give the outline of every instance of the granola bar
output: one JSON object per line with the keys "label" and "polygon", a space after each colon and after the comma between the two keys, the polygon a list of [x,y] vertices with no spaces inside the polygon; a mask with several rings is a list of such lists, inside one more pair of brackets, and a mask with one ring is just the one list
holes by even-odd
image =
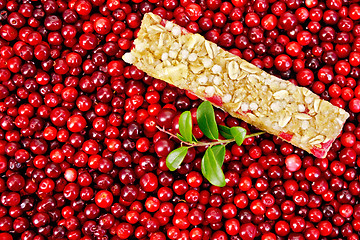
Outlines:
{"label": "granola bar", "polygon": [[345,122],[349,115],[346,111],[323,100],[306,88],[298,87],[291,83],[271,75],[237,56],[222,49],[215,44],[204,39],[201,35],[190,33],[181,27],[154,14],[148,12],[144,17],[138,37],[134,42],[134,48],[123,56],[124,61],[137,67],[151,76],[162,80],[183,89],[187,89],[202,99],[210,101],[214,105],[226,111],[230,114],[269,133],[273,134],[294,145],[303,149],[317,157],[321,158],[325,157],[332,144],[340,133]]}

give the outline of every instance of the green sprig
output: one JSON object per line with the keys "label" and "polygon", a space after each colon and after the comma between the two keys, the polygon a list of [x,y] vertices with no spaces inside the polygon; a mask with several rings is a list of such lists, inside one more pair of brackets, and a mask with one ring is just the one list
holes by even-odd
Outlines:
{"label": "green sprig", "polygon": [[[198,142],[192,133],[192,120],[190,111],[186,111],[181,114],[179,120],[179,130],[180,134],[175,135],[165,130],[158,127],[159,130],[164,132],[179,140],[182,146],[174,150],[166,157],[166,164],[170,171],[174,171],[178,169],[186,156],[189,148],[194,147],[208,147],[204,154],[201,163],[201,170],[204,177],[212,184],[216,186],[222,187],[226,185],[225,178],[222,168],[225,156],[225,146],[229,143],[235,142],[236,144],[240,146],[246,138],[257,136],[262,134],[265,132],[254,133],[256,134],[246,135],[246,129],[239,127],[228,127],[220,125],[218,126],[215,120],[215,113],[213,107],[210,102],[206,101],[201,103],[197,110],[197,118],[198,126],[205,136],[214,141],[208,142]],[[219,132],[226,140],[219,140]]]}

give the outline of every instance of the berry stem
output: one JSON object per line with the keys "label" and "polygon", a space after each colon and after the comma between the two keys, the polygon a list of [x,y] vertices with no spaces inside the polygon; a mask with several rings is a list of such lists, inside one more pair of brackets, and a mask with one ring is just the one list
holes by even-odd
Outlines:
{"label": "berry stem", "polygon": [[[160,131],[165,133],[178,140],[181,142],[181,145],[185,144],[191,147],[196,147],[207,146],[211,147],[217,145],[226,145],[232,142],[235,142],[235,139],[229,139],[221,140],[219,139],[215,141],[211,142],[205,142],[191,143],[183,141],[180,139],[174,134],[170,132],[165,130],[165,129],[158,126],[157,127]],[[248,135],[245,136],[245,139],[248,138],[257,136],[262,134],[265,132],[257,132],[259,133],[255,133]]]}

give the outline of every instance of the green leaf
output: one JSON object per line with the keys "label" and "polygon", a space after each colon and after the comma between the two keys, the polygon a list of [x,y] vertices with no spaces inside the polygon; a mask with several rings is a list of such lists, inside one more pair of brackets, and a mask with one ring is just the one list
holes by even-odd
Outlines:
{"label": "green leaf", "polygon": [[166,159],[166,164],[170,171],[174,171],[180,166],[186,155],[188,150],[188,147],[182,147],[178,148],[169,153],[169,154]]}
{"label": "green leaf", "polygon": [[232,135],[229,127],[221,125],[218,125],[219,129],[219,132],[224,138],[229,139],[233,139],[234,137]]}
{"label": "green leaf", "polygon": [[238,145],[240,146],[243,142],[246,136],[246,129],[245,129],[241,127],[234,127],[230,128],[231,133],[235,140],[237,144]]}
{"label": "green leaf", "polygon": [[177,136],[181,141],[186,142],[188,142],[186,140],[182,135],[178,134],[177,135]]}
{"label": "green leaf", "polygon": [[191,143],[192,141],[192,122],[191,115],[190,111],[185,111],[180,115],[179,122],[179,130],[181,134],[187,142]]}
{"label": "green leaf", "polygon": [[207,149],[202,159],[201,168],[203,176],[212,184],[216,186],[222,187],[226,185],[225,178],[224,174],[221,168],[225,157],[225,146],[223,145],[217,145]]}
{"label": "green leaf", "polygon": [[217,161],[221,168],[222,166],[224,161],[225,155],[226,150],[225,145],[216,145],[212,147],[211,148],[215,156],[216,161]]}
{"label": "green leaf", "polygon": [[194,135],[192,136],[193,142],[198,143],[198,141]]}
{"label": "green leaf", "polygon": [[206,102],[201,103],[197,110],[197,120],[199,127],[204,134],[206,136],[210,139],[214,139],[212,140],[218,139],[219,136],[218,129],[215,119],[215,115],[213,107],[209,101],[204,101]]}

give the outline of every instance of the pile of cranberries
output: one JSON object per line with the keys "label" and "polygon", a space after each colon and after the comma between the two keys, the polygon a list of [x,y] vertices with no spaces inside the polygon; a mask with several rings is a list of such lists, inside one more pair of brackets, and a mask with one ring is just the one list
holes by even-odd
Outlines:
{"label": "pile of cranberries", "polygon": [[[214,240],[318,240],[336,239],[359,240],[360,219],[360,6],[357,1],[343,0],[233,0],[229,1],[211,0],[0,0],[0,240],[20,239],[25,240],[68,239],[73,240],[139,239]],[[170,172],[166,165],[166,155],[180,144],[156,127],[160,126],[176,134],[180,113],[190,109],[193,120],[193,134],[199,139],[206,140],[196,123],[196,110],[201,101],[192,95],[151,77],[122,61],[121,56],[130,49],[139,29],[142,17],[146,12],[153,12],[207,38],[270,73],[309,89],[335,105],[345,109],[350,113],[350,117],[338,139],[334,143],[326,158],[318,159],[276,137],[267,134],[246,139],[242,146],[227,145],[224,167],[227,186],[222,188],[211,186],[201,174],[201,157],[206,148],[190,149],[181,167],[176,172]],[[216,109],[216,123],[230,126],[241,126],[252,132],[258,130]]]}

